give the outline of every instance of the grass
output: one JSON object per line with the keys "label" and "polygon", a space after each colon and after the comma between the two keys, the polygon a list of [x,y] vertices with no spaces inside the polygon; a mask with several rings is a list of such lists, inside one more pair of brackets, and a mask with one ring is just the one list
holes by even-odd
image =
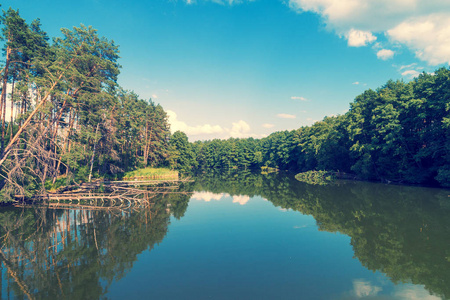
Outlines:
{"label": "grass", "polygon": [[140,169],[124,173],[122,178],[123,180],[146,179],[153,179],[172,178],[177,179],[178,177],[178,171],[171,170],[166,168],[156,168],[148,167],[146,168]]}

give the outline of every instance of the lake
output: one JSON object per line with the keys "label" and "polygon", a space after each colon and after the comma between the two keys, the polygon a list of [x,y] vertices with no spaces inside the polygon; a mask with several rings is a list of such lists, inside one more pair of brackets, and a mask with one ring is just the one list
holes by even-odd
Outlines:
{"label": "lake", "polygon": [[136,207],[103,209],[57,209],[46,207],[20,208],[4,208],[0,209],[1,263],[1,299],[100,299],[397,299],[450,299],[450,190],[397,186],[378,183],[339,181],[332,185],[320,186],[298,182],[289,174],[231,174],[202,175],[180,189],[188,194],[178,193],[154,196],[151,207],[143,208]]}

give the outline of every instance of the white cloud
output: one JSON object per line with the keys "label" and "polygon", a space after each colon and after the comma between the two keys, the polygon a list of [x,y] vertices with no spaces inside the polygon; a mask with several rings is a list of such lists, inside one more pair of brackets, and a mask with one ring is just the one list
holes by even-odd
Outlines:
{"label": "white cloud", "polygon": [[376,296],[382,289],[381,287],[372,285],[370,282],[360,279],[358,279],[353,281],[353,288],[354,286],[353,293],[354,293],[356,297],[361,298],[371,296]]}
{"label": "white cloud", "polygon": [[349,46],[362,46],[374,41],[376,38],[375,34],[386,35],[393,45],[402,45],[407,47],[415,53],[418,58],[432,65],[445,63],[450,65],[450,1],[434,0],[367,0],[363,1],[357,0],[289,0],[290,7],[298,11],[309,11],[320,15],[328,28],[335,31],[339,36],[347,38]]}
{"label": "white cloud", "polygon": [[393,57],[395,53],[394,52],[394,51],[387,49],[382,49],[377,52],[377,58],[384,60],[387,60]]}
{"label": "white cloud", "polygon": [[251,128],[249,124],[242,120],[237,121],[239,122],[233,122],[232,124],[232,128],[230,129],[225,129],[227,133],[228,132],[229,136],[227,137],[242,138],[247,138],[251,137],[256,138],[263,138],[267,136],[267,134],[256,134],[251,132]]}
{"label": "white cloud", "polygon": [[263,128],[272,128],[276,125],[273,124],[265,123],[261,125]]}
{"label": "white cloud", "polygon": [[158,99],[158,96],[156,94],[152,94],[151,97],[153,99]]}
{"label": "white cloud", "polygon": [[353,28],[360,30],[375,32],[382,32],[394,27],[408,18],[432,14],[445,11],[450,13],[450,2],[439,0],[367,0],[363,1],[357,0],[290,0],[289,5],[294,9],[301,11],[310,11],[321,15],[329,28],[336,30],[338,34],[342,34]]}
{"label": "white cloud", "polygon": [[372,49],[377,50],[383,48],[382,44],[379,42],[377,42],[372,45]]}
{"label": "white cloud", "polygon": [[352,28],[347,32],[346,37],[348,41],[348,45],[352,47],[358,47],[365,46],[369,43],[374,42],[377,38],[371,32],[358,30]]}
{"label": "white cloud", "polygon": [[294,100],[307,101],[309,100],[305,98],[300,96],[292,96],[291,99]]}
{"label": "white cloud", "polygon": [[[393,65],[393,67],[397,68],[398,72],[403,76],[409,79],[411,79],[417,77],[423,72],[424,72],[423,67],[417,65],[417,63],[411,63],[413,64],[399,66]],[[428,73],[431,74],[433,73]]]}
{"label": "white cloud", "polygon": [[354,85],[359,85],[361,83],[357,81],[352,83]]}
{"label": "white cloud", "polygon": [[387,31],[388,36],[395,41],[406,45],[410,48],[415,51],[417,57],[422,60],[427,62],[431,65],[435,65],[443,63],[450,64],[450,13],[444,14],[435,14],[409,19],[399,24],[395,27]]}
{"label": "white cloud", "polygon": [[192,196],[191,195],[191,199],[202,201],[209,202],[212,200],[218,201],[225,197],[227,197],[230,195],[228,194],[223,193],[219,194],[216,194],[211,192],[207,192],[201,191],[203,192],[194,192]]}
{"label": "white cloud", "polygon": [[276,115],[278,116],[277,117],[285,119],[295,119],[296,117],[295,115],[289,114],[281,113]]}
{"label": "white cloud", "polygon": [[220,126],[218,125],[212,125],[208,124],[193,126],[188,125],[184,122],[177,119],[177,114],[171,110],[167,110],[168,120],[171,126],[171,131],[172,133],[179,130],[189,135],[212,134],[222,133],[226,131]]}
{"label": "white cloud", "polygon": [[[173,111],[167,109],[168,120],[170,127],[171,132],[173,133],[179,130],[185,133],[190,137],[195,136],[203,138],[208,135],[214,138],[228,138],[232,137],[237,138],[247,138],[251,137],[256,138],[262,138],[268,136],[265,134],[256,134],[251,132],[251,128],[249,124],[244,120],[240,120],[236,122],[232,122],[231,127],[225,127],[218,125],[205,124],[201,125],[192,126],[183,121],[178,120],[177,114]],[[269,123],[264,125],[270,125]]]}
{"label": "white cloud", "polygon": [[240,138],[245,138],[250,136],[250,127],[248,123],[242,120],[237,121],[239,122],[234,122],[233,121],[231,130],[229,130],[229,133],[231,137]]}
{"label": "white cloud", "polygon": [[401,75],[406,77],[413,78],[418,77],[421,73],[415,70],[407,70],[403,72],[402,71]]}
{"label": "white cloud", "polygon": [[408,285],[404,285],[397,288],[395,294],[394,294],[396,298],[400,299],[409,300],[438,300],[442,298],[433,295],[429,295],[431,294],[425,290],[423,286]]}
{"label": "white cloud", "polygon": [[241,205],[245,205],[250,199],[250,197],[248,196],[242,195],[238,195],[240,196],[233,196],[233,201],[231,202],[235,203],[239,203]]}
{"label": "white cloud", "polygon": [[327,21],[332,22],[343,22],[340,20],[345,20],[352,16],[357,10],[360,5],[357,0],[290,0],[289,2],[291,7],[305,11],[311,11],[320,14],[325,17]]}
{"label": "white cloud", "polygon": [[400,66],[399,69],[400,71],[404,69],[409,69],[416,66],[418,64],[416,63],[412,63],[412,64]]}
{"label": "white cloud", "polygon": [[295,229],[299,229],[306,228],[309,226],[305,224],[306,225],[302,225],[298,226],[299,225],[292,227]]}

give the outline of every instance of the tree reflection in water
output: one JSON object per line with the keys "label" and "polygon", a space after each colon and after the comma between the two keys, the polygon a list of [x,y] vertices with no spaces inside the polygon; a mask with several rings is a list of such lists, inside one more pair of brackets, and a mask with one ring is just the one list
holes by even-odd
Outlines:
{"label": "tree reflection in water", "polygon": [[171,194],[155,199],[154,204],[144,209],[136,209],[131,207],[126,210],[116,209],[73,209],[67,210],[38,207],[22,209],[5,209],[0,214],[0,231],[1,241],[0,258],[3,269],[1,275],[7,277],[2,279],[0,294],[17,298],[42,299],[97,299],[102,297],[113,280],[118,280],[130,270],[139,253],[147,249],[152,250],[155,245],[161,242],[167,233],[171,214],[178,219],[184,215],[190,196],[179,194]]}
{"label": "tree reflection in water", "polygon": [[448,190],[406,186],[398,186],[366,182],[342,181],[332,185],[318,186],[299,182],[287,174],[269,174],[264,176],[246,173],[203,176],[197,179],[194,189],[198,191],[206,191],[216,193],[227,193],[232,196],[239,195],[253,196],[258,195],[272,202],[275,206],[285,209],[291,209],[314,217],[320,230],[343,233],[350,236],[354,254],[364,266],[370,270],[383,272],[395,283],[401,282],[424,285],[428,292],[450,300],[450,202]]}
{"label": "tree reflection in water", "polygon": [[[449,190],[399,186],[362,182],[339,182],[333,185],[315,186],[299,182],[287,174],[271,174],[231,173],[198,176],[194,185],[187,188],[199,192],[226,193],[232,196],[261,196],[281,208],[294,210],[314,217],[320,230],[343,233],[350,236],[354,254],[366,268],[383,272],[394,282],[407,282],[423,285],[430,292],[443,298],[450,298],[450,206]],[[103,297],[113,281],[121,278],[131,269],[139,253],[147,249],[151,250],[166,237],[171,216],[182,218],[188,206],[189,195],[173,194],[156,199],[153,205],[145,209],[109,210],[62,210],[45,208],[7,209],[0,213],[1,261],[3,278],[0,294],[21,298],[46,299],[50,298],[95,299]]]}

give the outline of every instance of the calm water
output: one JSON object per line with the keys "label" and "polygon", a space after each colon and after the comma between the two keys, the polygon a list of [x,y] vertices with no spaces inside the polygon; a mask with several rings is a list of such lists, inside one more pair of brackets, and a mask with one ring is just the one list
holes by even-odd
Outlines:
{"label": "calm water", "polygon": [[22,209],[4,209],[0,210],[1,262],[1,299],[23,298],[47,299],[349,299],[450,299],[450,190],[395,186],[358,182],[344,182],[328,186],[316,186],[300,183],[285,174],[275,175],[240,174],[203,177],[184,188],[189,195],[174,194],[154,199],[155,204],[147,209],[107,210],[67,210],[44,208]]}

